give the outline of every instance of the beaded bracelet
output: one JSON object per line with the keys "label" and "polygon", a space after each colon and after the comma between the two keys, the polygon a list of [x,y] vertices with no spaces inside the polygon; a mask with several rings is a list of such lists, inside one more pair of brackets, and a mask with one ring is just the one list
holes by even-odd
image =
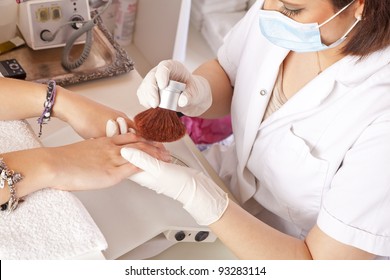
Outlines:
{"label": "beaded bracelet", "polygon": [[55,100],[56,94],[56,83],[54,80],[50,80],[48,83],[46,98],[46,99],[44,103],[44,109],[40,117],[39,117],[37,121],[40,126],[40,128],[38,137],[42,136],[42,126],[43,124],[47,124],[50,119]]}
{"label": "beaded bracelet", "polygon": [[1,157],[0,160],[0,189],[4,188],[6,182],[7,182],[10,192],[10,197],[8,201],[0,206],[0,210],[3,211],[7,210],[8,212],[9,213],[16,209],[18,205],[19,201],[19,199],[16,195],[16,191],[15,184],[23,179],[22,175],[20,173],[16,173],[12,170],[9,169]]}

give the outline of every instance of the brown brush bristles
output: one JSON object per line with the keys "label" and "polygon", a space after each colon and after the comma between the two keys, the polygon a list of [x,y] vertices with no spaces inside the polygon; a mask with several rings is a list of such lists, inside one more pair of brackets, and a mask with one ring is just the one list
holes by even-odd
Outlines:
{"label": "brown brush bristles", "polygon": [[186,131],[185,125],[183,124],[175,111],[170,110],[157,107],[158,108],[151,108],[147,110],[140,113],[134,117],[134,121],[137,131],[144,139],[159,142],[172,142],[178,140],[184,136]]}

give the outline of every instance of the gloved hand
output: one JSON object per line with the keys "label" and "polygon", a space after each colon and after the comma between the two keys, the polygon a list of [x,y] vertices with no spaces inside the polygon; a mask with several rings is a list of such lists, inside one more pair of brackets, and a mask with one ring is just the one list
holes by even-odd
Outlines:
{"label": "gloved hand", "polygon": [[139,150],[132,148],[121,148],[121,156],[142,170],[144,170],[129,177],[129,179],[139,184],[176,200],[182,203],[185,210],[196,220],[199,225],[208,225],[216,221],[222,216],[226,209],[228,204],[228,195],[220,189],[213,181],[200,171],[170,163],[163,162]]}
{"label": "gloved hand", "polygon": [[137,94],[140,104],[147,108],[156,108],[160,102],[159,89],[161,90],[167,87],[169,80],[185,83],[186,87],[178,101],[178,107],[179,111],[188,116],[199,116],[205,112],[212,104],[212,97],[210,85],[206,79],[200,76],[191,74],[184,65],[177,61],[170,60],[166,60],[161,62],[147,74],[138,89]]}

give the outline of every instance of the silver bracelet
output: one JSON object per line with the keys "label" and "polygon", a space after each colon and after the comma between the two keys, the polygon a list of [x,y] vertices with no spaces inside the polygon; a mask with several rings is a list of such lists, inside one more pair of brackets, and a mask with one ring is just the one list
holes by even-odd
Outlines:
{"label": "silver bracelet", "polygon": [[43,111],[41,115],[37,120],[38,124],[39,124],[40,128],[38,136],[39,138],[42,134],[42,126],[43,124],[47,124],[50,120],[56,96],[57,89],[56,88],[56,83],[53,79],[48,82],[47,92],[45,101],[43,105],[44,107]]}
{"label": "silver bracelet", "polygon": [[3,211],[7,210],[8,212],[9,213],[15,210],[17,207],[19,203],[19,199],[16,195],[16,191],[15,184],[23,179],[22,175],[20,173],[16,173],[12,170],[9,169],[5,163],[1,157],[0,160],[0,188],[4,189],[6,182],[8,186],[10,191],[10,197],[8,201],[0,206],[0,210]]}

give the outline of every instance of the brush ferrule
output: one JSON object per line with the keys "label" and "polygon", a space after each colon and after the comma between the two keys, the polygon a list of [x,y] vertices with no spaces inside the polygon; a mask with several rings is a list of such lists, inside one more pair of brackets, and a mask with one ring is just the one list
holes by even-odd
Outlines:
{"label": "brush ferrule", "polygon": [[171,80],[170,79],[168,86],[162,90],[160,90],[160,102],[159,107],[162,108],[174,111],[177,111],[178,103],[179,98],[181,93],[182,93],[185,88],[186,84],[178,82]]}

